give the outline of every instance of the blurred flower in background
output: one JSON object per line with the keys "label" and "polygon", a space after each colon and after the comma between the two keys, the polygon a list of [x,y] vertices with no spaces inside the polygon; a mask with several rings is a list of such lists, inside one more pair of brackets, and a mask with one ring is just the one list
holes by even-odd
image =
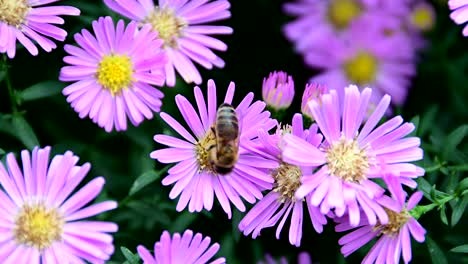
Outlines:
{"label": "blurred flower in background", "polygon": [[65,50],[70,54],[62,59],[71,66],[61,68],[59,79],[63,81],[77,81],[63,89],[63,93],[73,108],[81,118],[88,116],[96,123],[108,132],[114,130],[121,131],[127,129],[127,117],[136,127],[145,119],[151,119],[154,111],[159,112],[162,104],[163,93],[151,85],[163,86],[164,80],[163,71],[167,58],[161,48],[163,41],[157,37],[157,32],[151,31],[149,24],[138,30],[137,22],[130,22],[126,28],[122,19],[115,25],[110,17],[101,18],[93,22],[93,27],[96,37],[92,36],[90,32],[85,29],[75,35],[75,40],[79,46],[66,45]]}
{"label": "blurred flower in background", "polygon": [[34,56],[38,54],[37,44],[46,51],[49,52],[57,47],[55,43],[48,38],[51,38],[60,41],[64,41],[67,35],[66,31],[53,24],[64,24],[64,20],[59,16],[64,15],[79,16],[80,10],[74,7],[68,6],[45,6],[45,5],[59,0],[6,0],[0,2],[0,53],[7,53],[9,58],[14,58],[16,51],[16,42],[17,40]]}
{"label": "blurred flower in background", "polygon": [[293,43],[296,50],[303,55],[306,65],[323,71],[311,78],[309,82],[317,82],[325,85],[330,89],[336,89],[342,96],[344,87],[350,84],[374,88],[372,101],[375,105],[384,94],[392,95],[392,104],[400,106],[405,102],[411,82],[411,78],[415,75],[417,52],[426,45],[421,33],[431,30],[435,22],[435,14],[431,5],[423,1],[408,1],[404,0],[392,1],[380,0],[374,1],[340,0],[321,1],[317,0],[299,0],[284,5],[285,13],[298,18],[284,26],[284,32],[287,38]]}
{"label": "blurred flower in background", "polygon": [[202,264],[206,263],[217,264],[221,264],[226,263],[226,259],[224,257],[218,258],[212,261],[211,260],[220,248],[220,246],[217,242],[210,246],[211,242],[211,237],[204,237],[199,232],[194,235],[192,230],[186,230],[182,236],[178,233],[173,233],[172,239],[168,231],[164,231],[159,241],[154,244],[154,256],[143,246],[137,246],[138,254],[145,264],[184,264],[197,263]]}
{"label": "blurred flower in background", "polygon": [[0,263],[37,263],[50,264],[59,263],[64,260],[74,263],[82,263],[86,261],[93,263],[105,263],[114,252],[113,239],[109,233],[116,232],[118,228],[116,224],[110,222],[94,221],[84,221],[83,219],[117,208],[117,203],[113,201],[105,201],[92,205],[86,206],[100,194],[105,182],[103,177],[95,178],[79,189],[76,193],[71,194],[80,184],[90,169],[90,164],[86,163],[81,166],[76,165],[79,158],[69,151],[62,155],[55,155],[49,163],[50,147],[43,148],[35,147],[31,154],[26,150],[21,151],[22,167],[22,172],[13,153],[8,154],[6,160],[7,169],[0,163],[0,206],[2,227],[0,231],[2,253],[0,257]]}
{"label": "blurred flower in background", "polygon": [[215,54],[212,50],[227,51],[227,45],[221,41],[210,36],[218,34],[232,34],[232,28],[226,26],[210,25],[205,24],[228,18],[232,15],[229,10],[230,4],[227,0],[203,1],[192,0],[188,1],[168,0],[159,0],[159,5],[155,6],[153,1],[137,0],[104,0],[105,4],[114,11],[124,16],[136,21],[141,25],[149,23],[155,31],[159,32],[159,37],[164,40],[163,49],[166,50],[169,60],[165,67],[166,85],[170,86],[174,86],[176,81],[175,70],[181,75],[185,82],[198,84],[202,84],[202,77],[193,62],[195,62],[207,69],[212,69],[214,65],[219,68],[223,68],[225,64],[223,60]]}
{"label": "blurred flower in background", "polygon": [[[257,264],[288,264],[288,262],[286,258],[285,257],[281,257],[277,262],[270,254],[266,254],[265,257],[265,259],[266,260],[257,262]],[[310,256],[309,253],[305,252],[301,252],[298,256],[297,258],[297,262],[293,262],[291,263],[304,264],[312,264],[312,261]]]}
{"label": "blurred flower in background", "polygon": [[293,117],[292,124],[278,129],[275,134],[270,135],[265,131],[260,131],[259,137],[255,142],[255,152],[259,155],[269,159],[276,160],[280,166],[271,170],[270,174],[275,180],[273,189],[255,205],[239,223],[239,229],[246,235],[252,233],[252,237],[256,238],[264,228],[274,226],[279,222],[276,232],[276,238],[279,239],[283,227],[290,215],[291,217],[291,223],[289,231],[289,242],[297,247],[300,246],[302,236],[303,214],[303,207],[305,201],[314,228],[319,233],[323,232],[323,227],[327,222],[326,218],[317,207],[311,205],[308,199],[296,199],[295,194],[301,183],[302,174],[311,174],[314,168],[310,166],[296,166],[283,161],[281,157],[282,137],[285,134],[292,134],[297,136],[314,146],[318,147],[322,140],[323,136],[317,133],[317,127],[314,123],[309,129],[304,129],[302,115],[297,114]]}
{"label": "blurred flower in background", "polygon": [[291,76],[284,72],[280,71],[276,72],[277,71],[270,73],[268,77],[263,79],[262,92],[262,96],[263,100],[267,103],[267,107],[275,111],[285,110],[290,106],[293,100],[295,91],[294,90],[294,82],[292,76]]}
{"label": "blurred flower in background", "polygon": [[[175,184],[168,196],[173,199],[180,195],[180,199],[176,207],[177,211],[181,211],[188,206],[189,212],[199,212],[204,208],[211,211],[215,194],[217,199],[230,219],[232,215],[230,202],[232,202],[238,210],[242,211],[246,209],[241,197],[251,204],[257,200],[263,197],[261,191],[272,188],[273,180],[264,170],[278,167],[277,162],[257,156],[243,147],[256,137],[258,130],[263,129],[268,131],[277,124],[276,120],[271,119],[269,111],[264,111],[266,104],[260,101],[253,102],[253,93],[249,93],[235,109],[239,126],[239,149],[233,153],[238,157],[233,170],[225,174],[218,174],[214,167],[210,151],[217,143],[214,131],[218,105],[217,100],[216,87],[213,80],[208,80],[207,103],[200,88],[195,86],[194,91],[198,113],[189,101],[180,94],[176,96],[176,103],[185,121],[191,129],[192,133],[186,130],[181,124],[165,112],[159,114],[165,122],[184,138],[183,140],[172,136],[161,134],[154,136],[155,142],[169,146],[154,151],[150,154],[151,158],[156,159],[162,163],[178,163],[168,171],[169,175],[162,180],[163,185]],[[228,88],[223,102],[231,105],[235,89],[235,85],[232,81]]]}

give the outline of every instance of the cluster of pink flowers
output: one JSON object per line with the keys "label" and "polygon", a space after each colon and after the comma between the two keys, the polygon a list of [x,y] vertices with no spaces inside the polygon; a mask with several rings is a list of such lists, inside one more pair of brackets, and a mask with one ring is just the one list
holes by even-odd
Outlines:
{"label": "cluster of pink flowers", "polygon": [[374,1],[356,0],[332,0],[328,1],[314,0],[295,0],[284,5],[284,12],[289,15],[294,16],[294,20],[284,26],[284,34],[294,45],[296,51],[303,55],[306,65],[323,71],[312,77],[311,82],[320,83],[338,91],[342,99],[344,94],[344,88],[349,84],[354,84],[360,87],[370,87],[374,89],[371,103],[377,104],[380,98],[385,94],[392,96],[392,104],[401,105],[405,102],[410,84],[410,80],[415,74],[416,52],[424,43],[421,33],[432,28],[435,19],[432,7],[423,1],[395,0],[391,1],[381,0]]}

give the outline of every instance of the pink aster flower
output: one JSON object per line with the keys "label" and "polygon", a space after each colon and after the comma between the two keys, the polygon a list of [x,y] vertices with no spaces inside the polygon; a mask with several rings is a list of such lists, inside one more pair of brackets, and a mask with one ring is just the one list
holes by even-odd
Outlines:
{"label": "pink aster flower", "polygon": [[[266,254],[265,256],[265,260],[264,261],[260,261],[256,264],[288,264],[288,262],[286,258],[285,257],[281,257],[277,262],[270,254]],[[302,264],[312,264],[312,261],[310,255],[306,252],[301,252],[298,256],[297,258],[297,262],[293,262],[293,263]]]}
{"label": "pink aster flower", "polygon": [[[273,136],[264,131],[260,131],[259,137],[256,143],[257,153],[266,158],[277,161],[279,165],[269,173],[275,179],[274,188],[252,208],[239,224],[239,229],[246,235],[252,233],[252,237],[255,238],[259,235],[262,229],[278,224],[275,237],[279,240],[280,234],[287,219],[291,216],[291,225],[289,231],[289,242],[293,245],[300,246],[302,235],[303,213],[304,199],[295,199],[295,193],[297,189],[301,184],[300,179],[303,174],[311,175],[314,167],[308,166],[297,166],[284,162],[281,158],[281,151],[280,147],[282,143],[281,139],[283,134],[289,133],[302,139],[311,145],[316,147],[321,143],[322,137],[317,131],[317,126],[313,125],[308,129],[304,130],[302,118],[302,115],[296,114],[293,118],[292,125],[279,130]],[[313,206],[307,200],[306,205],[315,230],[319,233],[323,232],[323,227],[327,222],[326,217],[321,213],[317,207]]]}
{"label": "pink aster flower", "polygon": [[149,25],[145,26],[139,30],[136,22],[130,22],[126,28],[122,19],[115,25],[110,17],[102,17],[92,23],[96,38],[88,31],[83,29],[81,33],[75,34],[75,39],[79,46],[65,45],[65,50],[71,55],[64,57],[64,62],[71,64],[62,68],[59,77],[60,81],[73,81],[74,83],[64,88],[63,93],[75,111],[83,118],[87,116],[108,132],[114,129],[118,131],[127,130],[127,116],[133,125],[137,126],[145,119],[151,119],[154,111],[159,112],[162,102],[163,93],[151,85],[163,86],[164,81],[163,68],[168,59],[161,50],[162,40],[157,38],[157,33],[152,31]]}
{"label": "pink aster flower", "polygon": [[66,31],[53,24],[64,24],[64,20],[58,16],[65,15],[79,16],[80,10],[74,7],[68,6],[43,6],[49,3],[59,1],[57,0],[8,0],[6,1],[0,1],[0,53],[7,53],[9,58],[14,58],[16,51],[16,39],[34,56],[38,54],[38,50],[33,41],[43,48],[43,49],[48,52],[57,47],[55,43],[48,38],[51,38],[60,41],[64,41],[67,35]]}
{"label": "pink aster flower", "polygon": [[206,263],[215,264],[227,263],[224,257],[218,258],[210,262],[209,262],[220,248],[219,244],[215,243],[209,247],[211,240],[210,236],[203,238],[203,235],[199,233],[193,235],[193,231],[187,229],[182,236],[178,233],[174,233],[172,239],[168,231],[164,231],[159,241],[154,244],[154,257],[146,248],[141,245],[137,247],[138,253],[144,264],[161,264],[198,263],[202,264]]}
{"label": "pink aster flower", "polygon": [[113,239],[109,233],[117,231],[117,225],[109,222],[82,220],[89,217],[94,216],[117,207],[117,203],[113,201],[107,201],[85,206],[99,195],[105,182],[104,177],[99,177],[92,180],[73,194],[72,193],[82,181],[90,169],[90,164],[86,163],[81,166],[77,165],[79,158],[69,151],[62,155],[55,155],[49,163],[50,146],[39,150],[37,146],[31,154],[26,150],[21,151],[22,171],[12,153],[6,156],[6,168],[0,163],[0,221],[2,226],[0,230],[1,244],[0,263],[41,263],[45,264],[68,263],[83,263],[87,261],[93,263],[105,263],[114,252]]}
{"label": "pink aster flower", "polygon": [[[378,238],[377,242],[370,250],[364,259],[362,263],[375,263],[398,264],[402,254],[404,263],[409,263],[412,257],[411,246],[411,237],[421,243],[425,241],[425,230],[411,214],[411,210],[418,204],[422,197],[422,192],[416,192],[411,196],[406,204],[404,200],[402,203],[397,202],[393,208],[385,208],[389,217],[389,222],[385,224],[370,225],[364,218],[356,229],[339,240],[339,244],[342,246],[341,251],[346,257],[365,245],[374,238]],[[339,223],[335,229],[338,232],[349,231],[356,227],[350,226],[346,217],[336,219]]]}
{"label": "pink aster flower", "polygon": [[193,0],[159,0],[156,6],[153,1],[141,0],[104,0],[107,6],[118,13],[142,24],[148,23],[152,25],[153,30],[159,31],[159,35],[164,41],[163,49],[167,51],[169,61],[165,67],[166,83],[169,86],[174,86],[176,81],[175,74],[176,70],[187,83],[201,84],[202,80],[201,76],[193,62],[195,62],[207,69],[211,69],[215,66],[222,69],[226,63],[211,50],[226,51],[228,46],[223,42],[209,35],[224,34],[232,34],[232,28],[226,26],[210,25],[205,24],[228,18],[232,15],[229,10],[231,4],[226,0],[205,1]]}
{"label": "pink aster flower", "polygon": [[327,47],[320,50],[315,50],[305,54],[305,60],[310,66],[320,68],[324,71],[310,79],[310,81],[324,84],[330,89],[336,89],[342,99],[345,86],[353,84],[363,87],[373,87],[373,94],[372,103],[377,104],[381,97],[388,93],[392,98],[392,102],[396,105],[404,104],[411,82],[411,77],[415,75],[415,50],[412,39],[406,34],[397,34],[387,35],[384,31],[387,27],[373,18],[357,21],[347,32],[348,36],[346,40],[333,40],[327,43]]}
{"label": "pink aster flower", "polygon": [[[198,113],[185,97],[181,95],[176,95],[176,102],[183,117],[193,134],[189,132],[171,116],[165,113],[161,113],[161,118],[179,134],[185,139],[182,140],[173,136],[163,135],[155,135],[155,141],[170,148],[156,150],[151,153],[151,157],[162,163],[178,163],[168,171],[169,175],[161,181],[163,185],[175,184],[170,194],[170,198],[173,199],[181,195],[176,209],[181,212],[187,205],[190,212],[200,212],[204,207],[207,211],[212,209],[214,194],[230,219],[231,216],[230,201],[241,211],[245,211],[245,206],[241,197],[251,204],[262,197],[261,191],[272,188],[273,179],[266,173],[266,169],[276,168],[278,163],[255,155],[245,149],[244,145],[249,143],[251,139],[255,138],[259,129],[269,130],[276,125],[276,121],[270,118],[270,113],[264,110],[266,106],[264,102],[258,101],[252,103],[254,95],[250,92],[235,109],[240,131],[238,139],[238,155],[234,154],[234,159],[237,159],[231,172],[224,174],[217,173],[209,151],[216,146],[216,137],[213,129],[216,119],[218,105],[215,82],[209,79],[207,105],[200,88],[195,86],[194,91]],[[231,104],[234,95],[235,83],[230,83],[223,103]]]}
{"label": "pink aster flower", "polygon": [[277,111],[283,109],[287,109],[291,104],[293,100],[294,96],[294,83],[293,78],[286,73],[281,71],[277,72],[276,71],[269,74],[268,78],[263,78],[262,95],[263,99],[267,104],[268,106]]}
{"label": "pink aster flower", "polygon": [[[448,1],[449,9],[453,12],[450,14],[450,18],[457,24],[462,24],[468,21],[468,0],[450,0]],[[465,26],[465,27],[462,32],[464,36],[468,36],[468,26]]]}
{"label": "pink aster flower", "polygon": [[328,89],[326,86],[316,83],[312,83],[310,84],[306,84],[306,86],[302,97],[301,106],[301,111],[303,115],[311,119],[313,118],[309,107],[308,108],[308,104],[311,100],[316,99],[320,100],[322,94],[328,93]]}
{"label": "pink aster flower", "polygon": [[360,92],[357,86],[352,85],[344,89],[343,104],[339,105],[340,99],[335,89],[322,96],[320,105],[319,100],[314,100],[309,103],[313,117],[325,139],[324,143],[318,148],[297,136],[287,134],[283,137],[286,144],[283,153],[283,160],[289,163],[300,166],[318,166],[317,170],[311,175],[303,175],[302,184],[296,191],[296,198],[301,199],[309,195],[310,204],[320,207],[322,213],[327,213],[332,209],[339,218],[348,212],[351,226],[357,226],[360,222],[360,208],[371,225],[377,224],[377,219],[382,224],[386,224],[389,220],[383,206],[387,205],[386,199],[380,199],[385,190],[373,180],[382,178],[390,173],[403,181],[424,175],[424,170],[410,163],[423,158],[423,152],[420,147],[420,139],[416,137],[405,137],[414,130],[414,125],[410,123],[403,123],[402,117],[397,116],[377,126],[390,104],[390,96],[385,95],[370,114],[367,120],[363,125],[364,120],[368,112],[372,90],[367,88]]}

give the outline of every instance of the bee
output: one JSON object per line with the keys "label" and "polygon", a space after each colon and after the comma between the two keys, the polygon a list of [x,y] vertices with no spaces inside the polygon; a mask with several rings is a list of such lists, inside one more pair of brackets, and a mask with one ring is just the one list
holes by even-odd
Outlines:
{"label": "bee", "polygon": [[216,121],[211,128],[215,136],[215,144],[209,147],[210,158],[210,162],[215,172],[222,175],[230,173],[233,169],[238,159],[239,141],[239,131],[238,118],[234,108],[230,104],[224,103],[217,109]]}

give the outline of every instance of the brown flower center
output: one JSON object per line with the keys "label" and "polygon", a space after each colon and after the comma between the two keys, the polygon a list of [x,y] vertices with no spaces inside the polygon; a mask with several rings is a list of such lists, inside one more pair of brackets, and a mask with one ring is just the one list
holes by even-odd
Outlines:
{"label": "brown flower center", "polygon": [[216,137],[213,131],[210,129],[203,138],[198,141],[195,145],[196,158],[198,163],[198,171],[200,172],[204,170],[205,170],[214,174],[216,174],[210,159],[210,149],[214,146],[216,145]]}
{"label": "brown flower center", "polygon": [[280,165],[272,174],[275,180],[275,185],[276,187],[272,190],[280,194],[279,202],[284,203],[282,202],[289,201],[296,201],[295,194],[296,190],[298,189],[301,184],[300,180],[302,175],[301,169],[297,166],[282,162]]}
{"label": "brown flower center", "polygon": [[370,166],[368,157],[365,150],[360,148],[356,140],[346,140],[343,136],[339,141],[333,142],[326,152],[326,157],[328,169],[330,174],[338,177],[345,181],[359,183],[367,178],[366,174]]}
{"label": "brown flower center", "polygon": [[387,236],[393,236],[398,235],[398,234],[400,230],[408,221],[411,217],[410,213],[405,209],[401,211],[403,212],[398,213],[388,209],[384,208],[389,218],[389,220],[388,224],[384,225],[377,224],[374,228],[374,230],[376,230],[380,229],[382,234],[386,235]]}
{"label": "brown flower center", "polygon": [[154,10],[143,20],[143,23],[150,23],[154,30],[158,31],[159,37],[164,40],[164,46],[166,47],[177,48],[178,46],[177,40],[183,35],[183,31],[188,25],[186,21],[183,18],[176,15],[174,10],[168,7],[162,7],[156,6]]}

